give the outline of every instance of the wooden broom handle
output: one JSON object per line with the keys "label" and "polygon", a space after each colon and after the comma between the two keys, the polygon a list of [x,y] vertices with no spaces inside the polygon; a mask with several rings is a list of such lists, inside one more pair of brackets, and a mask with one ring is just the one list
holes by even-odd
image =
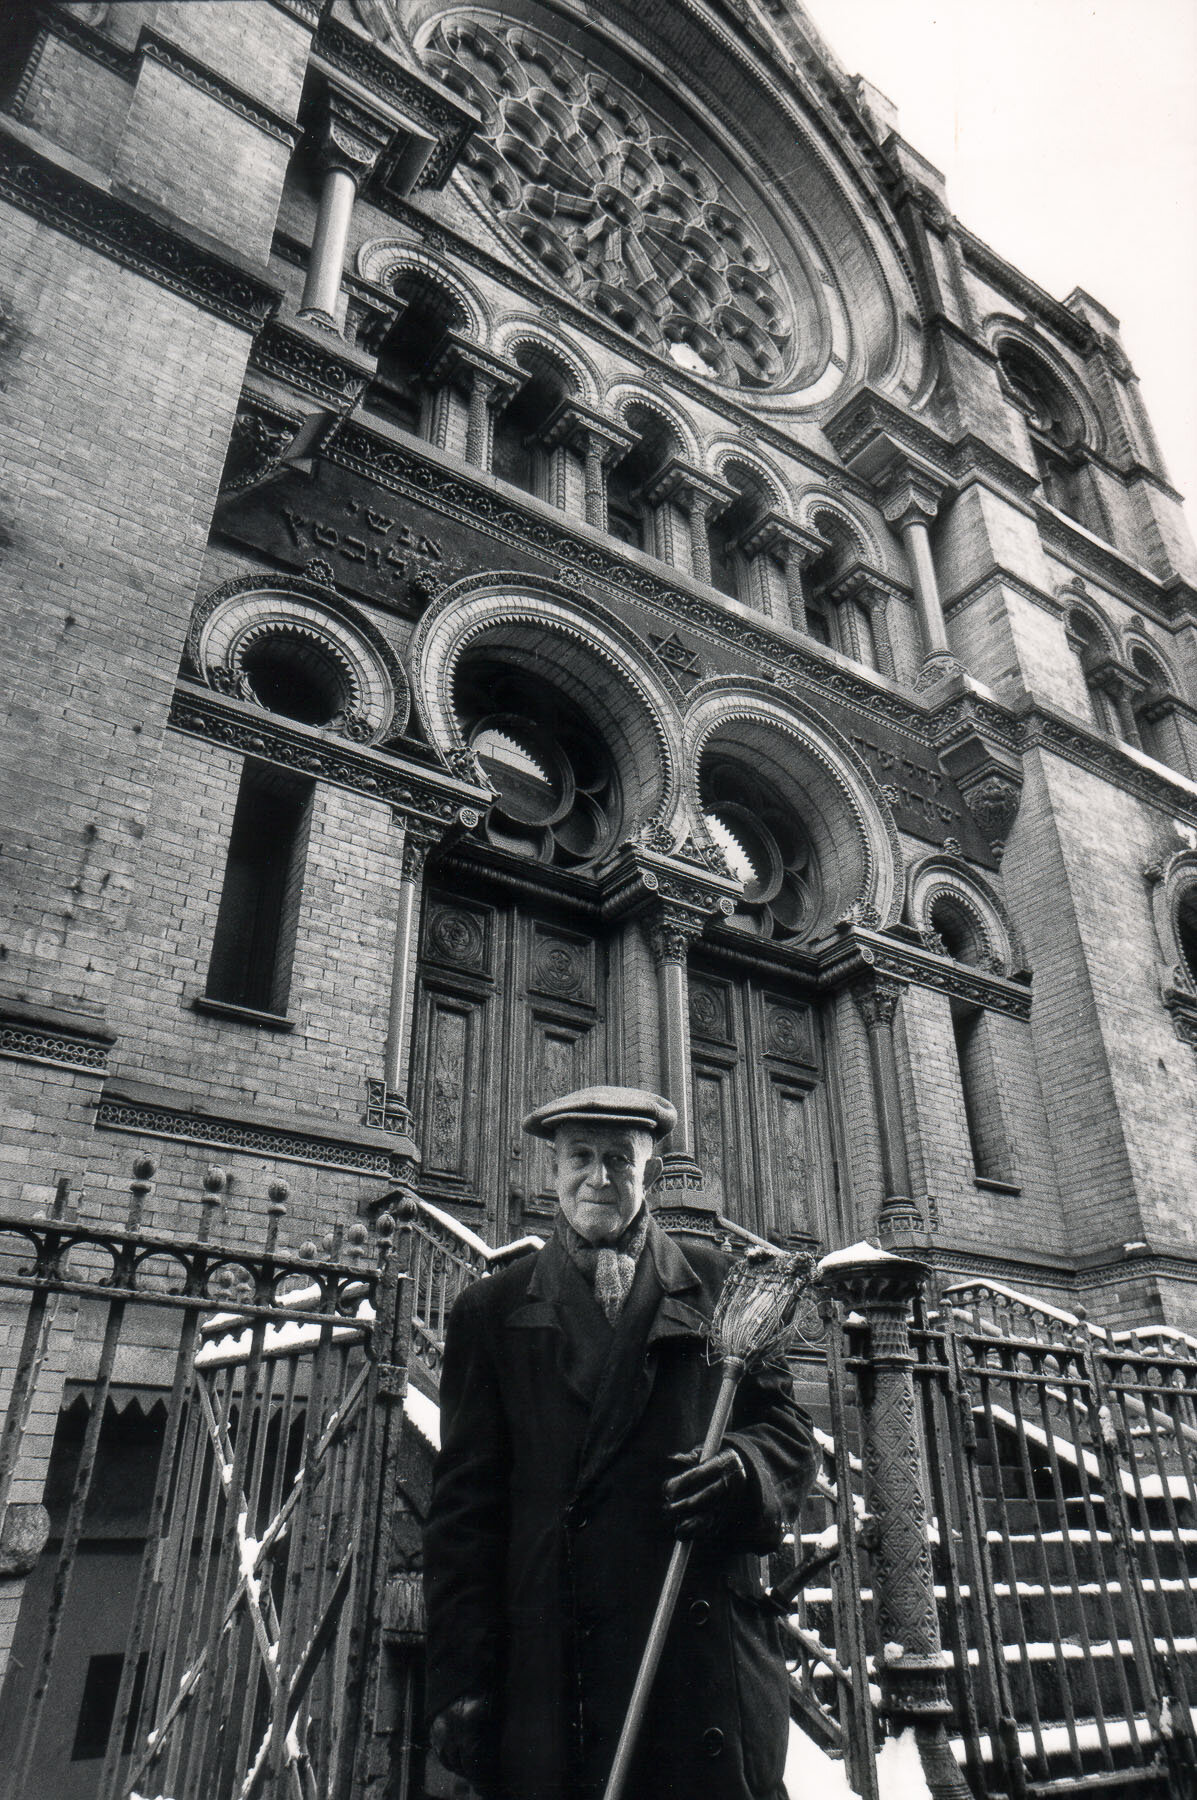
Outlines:
{"label": "wooden broom handle", "polygon": [[[693,1543],[692,1538],[675,1542],[628,1707],[603,1800],[621,1800],[647,1704],[678,1598]],[[701,1461],[717,1454],[726,1431],[736,1390],[745,1365],[741,1359],[732,1357],[723,1363],[721,1385],[712,1417],[702,1446]]]}

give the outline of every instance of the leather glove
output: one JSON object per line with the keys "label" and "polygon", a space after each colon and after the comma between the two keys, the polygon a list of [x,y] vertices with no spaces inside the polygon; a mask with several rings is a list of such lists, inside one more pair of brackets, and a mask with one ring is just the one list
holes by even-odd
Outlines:
{"label": "leather glove", "polygon": [[473,1786],[484,1789],[497,1779],[498,1733],[493,1707],[489,1699],[477,1696],[461,1696],[436,1716],[430,1730],[431,1747],[446,1770],[462,1777]]}
{"label": "leather glove", "polygon": [[746,1495],[750,1480],[739,1453],[733,1447],[726,1447],[703,1461],[701,1446],[690,1451],[670,1456],[669,1461],[681,1468],[666,1481],[663,1490],[666,1518],[677,1539],[711,1536],[733,1521]]}

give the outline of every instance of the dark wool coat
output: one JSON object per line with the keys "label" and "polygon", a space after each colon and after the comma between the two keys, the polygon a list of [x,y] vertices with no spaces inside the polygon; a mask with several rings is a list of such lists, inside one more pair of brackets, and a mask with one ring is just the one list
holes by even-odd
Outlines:
{"label": "dark wool coat", "polygon": [[[597,1800],[602,1793],[673,1543],[661,1509],[669,1455],[700,1443],[713,1412],[720,1371],[707,1360],[705,1334],[729,1258],[703,1239],[672,1240],[653,1222],[619,1323],[612,1329],[559,1240],[463,1293],[450,1317],[441,1385],[442,1442],[425,1540],[429,1718],[463,1695],[495,1695],[501,1720],[501,1790],[504,1800]],[[626,1800],[773,1800],[780,1792],[790,1712],[776,1617],[761,1605],[760,1556],[776,1547],[810,1486],[814,1468],[813,1437],[783,1371],[746,1377],[738,1393],[729,1436],[749,1471],[751,1497],[722,1541],[696,1544],[650,1702]]]}

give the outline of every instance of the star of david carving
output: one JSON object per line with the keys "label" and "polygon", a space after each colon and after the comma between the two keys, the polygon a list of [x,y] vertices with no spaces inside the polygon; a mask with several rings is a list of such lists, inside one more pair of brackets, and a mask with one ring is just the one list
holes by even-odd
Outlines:
{"label": "star of david carving", "polygon": [[649,641],[663,662],[683,681],[695,682],[703,678],[703,669],[698,657],[681,639],[676,630],[668,637],[650,633]]}

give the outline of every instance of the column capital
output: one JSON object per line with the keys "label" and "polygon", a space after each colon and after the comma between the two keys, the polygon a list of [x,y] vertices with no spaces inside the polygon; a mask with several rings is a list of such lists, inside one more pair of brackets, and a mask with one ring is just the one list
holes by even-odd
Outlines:
{"label": "column capital", "polygon": [[368,106],[356,92],[352,94],[335,82],[329,81],[325,87],[316,133],[317,156],[322,170],[340,170],[350,175],[359,188],[374,170],[379,158],[391,143],[395,131],[394,122],[382,112]]}
{"label": "column capital", "polygon": [[427,378],[435,383],[452,382],[469,390],[481,384],[489,384],[492,399],[506,398],[528,379],[523,370],[456,331],[446,332],[429,365]]}
{"label": "column capital", "polygon": [[903,590],[897,582],[863,563],[856,563],[827,585],[826,591],[829,599],[836,605],[851,601],[871,611],[884,610],[892,600],[903,598]]}
{"label": "column capital", "polygon": [[794,557],[801,566],[807,566],[829,547],[827,540],[817,533],[800,527],[782,515],[770,510],[753,523],[740,537],[740,548],[749,556],[765,551],[773,553],[786,563]]}
{"label": "column capital", "polygon": [[913,524],[928,525],[937,515],[942,501],[950,490],[951,484],[945,475],[906,456],[896,459],[873,480],[874,491],[881,511],[888,524],[902,532]]}
{"label": "column capital", "polygon": [[700,470],[683,459],[671,457],[644,486],[644,496],[653,506],[668,500],[674,501],[687,510],[693,511],[697,505],[704,504],[708,510],[722,510],[736,499],[736,491],[728,484]]}
{"label": "column capital", "polygon": [[892,1025],[898,1005],[907,984],[890,976],[869,975],[852,986],[851,995],[869,1032],[889,1029]]}
{"label": "column capital", "polygon": [[546,449],[563,445],[585,454],[597,454],[604,467],[615,461],[632,447],[636,440],[634,433],[581,402],[571,399],[562,402],[549,417],[541,431],[540,438]]}

